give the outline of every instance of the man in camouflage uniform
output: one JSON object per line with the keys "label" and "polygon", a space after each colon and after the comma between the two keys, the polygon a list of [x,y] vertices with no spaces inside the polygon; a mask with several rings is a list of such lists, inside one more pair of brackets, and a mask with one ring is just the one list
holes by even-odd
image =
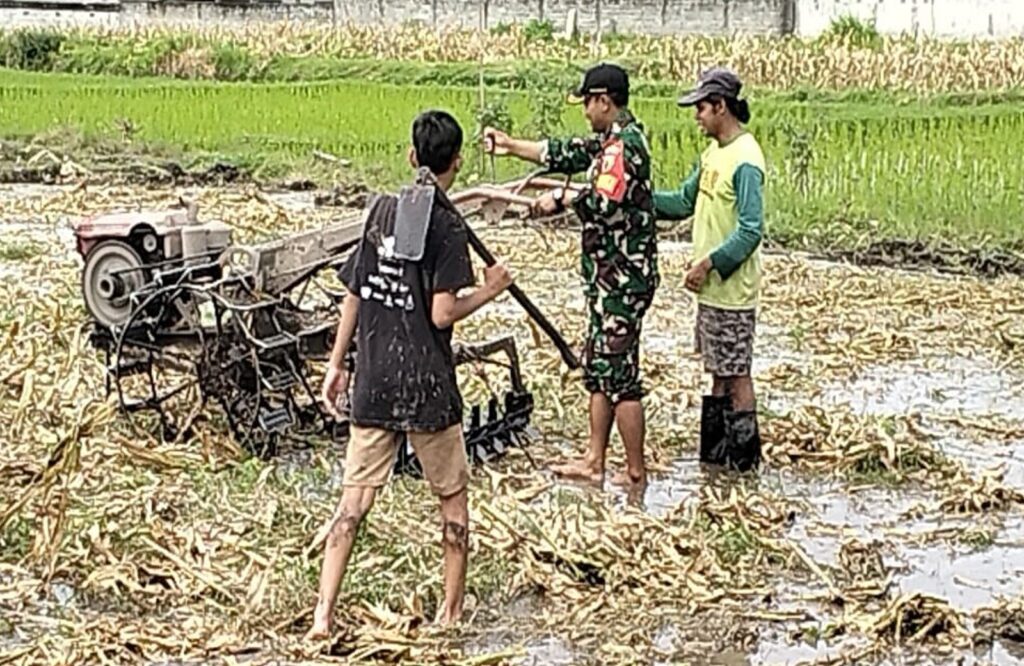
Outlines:
{"label": "man in camouflage uniform", "polygon": [[555,473],[600,483],[604,478],[605,455],[613,420],[626,447],[626,476],[615,479],[639,491],[647,483],[644,461],[645,418],[640,401],[644,393],[640,375],[639,342],[643,317],[659,284],[649,149],[644,130],[628,109],[629,91],[628,74],[618,66],[603,63],[589,70],[569,101],[580,104],[596,135],[587,138],[553,139],[537,142],[514,139],[496,129],[485,129],[485,143],[494,154],[511,155],[548,166],[551,171],[569,174],[587,172],[588,185],[579,190],[557,188],[540,197],[534,204],[535,211],[551,215],[571,207],[582,222],[582,273],[585,283],[589,319],[585,363],[585,384],[590,393],[590,446],[582,461],[554,468]]}

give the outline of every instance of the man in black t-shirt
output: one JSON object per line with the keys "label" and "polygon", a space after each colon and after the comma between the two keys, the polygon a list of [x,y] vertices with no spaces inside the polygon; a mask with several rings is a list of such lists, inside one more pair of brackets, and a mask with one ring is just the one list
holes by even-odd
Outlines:
{"label": "man in black t-shirt", "polygon": [[434,185],[425,239],[420,235],[419,253],[411,256],[405,242],[417,234],[398,229],[400,200],[394,196],[379,196],[369,207],[361,242],[339,273],[347,289],[332,355],[324,382],[323,400],[327,409],[338,417],[347,395],[349,379],[343,360],[355,334],[357,354],[350,413],[351,435],[346,454],[342,496],[327,535],[317,606],[307,639],[327,638],[332,630],[334,605],[360,523],[392,471],[401,435],[408,436],[432,489],[440,498],[443,525],[445,598],[437,618],[444,623],[458,622],[462,612],[468,549],[467,462],[462,429],[462,400],[457,385],[451,345],[452,325],[500,295],[512,282],[509,272],[501,263],[486,269],[484,285],[460,297],[457,291],[474,285],[466,225],[446,195],[461,165],[462,130],[451,114],[428,110],[413,122],[410,162],[418,171],[417,192]]}

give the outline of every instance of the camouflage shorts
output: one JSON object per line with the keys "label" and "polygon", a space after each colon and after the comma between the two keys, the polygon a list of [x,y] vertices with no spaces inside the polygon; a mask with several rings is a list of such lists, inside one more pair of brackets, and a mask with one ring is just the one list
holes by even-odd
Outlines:
{"label": "camouflage shorts", "polygon": [[730,310],[699,304],[694,335],[696,351],[702,355],[705,371],[715,376],[722,377],[746,376],[750,374],[755,333],[756,310]]}
{"label": "camouflage shorts", "polygon": [[648,299],[633,296],[614,294],[607,294],[588,298],[589,322],[585,359],[585,387],[592,393],[604,393],[614,405],[624,401],[641,399],[644,394],[640,370],[640,346],[639,341],[643,317],[649,303]]}

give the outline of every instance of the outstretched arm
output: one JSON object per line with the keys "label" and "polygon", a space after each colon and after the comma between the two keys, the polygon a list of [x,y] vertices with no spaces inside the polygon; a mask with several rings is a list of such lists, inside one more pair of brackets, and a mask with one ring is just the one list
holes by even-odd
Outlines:
{"label": "outstretched arm", "polygon": [[501,156],[508,155],[539,164],[544,163],[544,154],[546,150],[546,141],[532,141],[514,138],[502,131],[488,127],[483,134],[485,146],[490,153]]}
{"label": "outstretched arm", "polygon": [[594,156],[601,151],[600,141],[596,139],[575,138],[534,141],[513,138],[506,133],[493,128],[485,128],[484,133],[485,148],[494,155],[511,155],[527,161],[545,165],[553,172],[562,173],[569,175],[586,171],[592,163]]}
{"label": "outstretched arm", "polygon": [[700,168],[697,164],[677,190],[663,190],[654,192],[654,200],[655,214],[658,219],[675,220],[683,220],[691,217],[694,213],[699,186]]}
{"label": "outstretched arm", "polygon": [[569,175],[585,172],[591,165],[594,159],[602,150],[601,141],[595,138],[584,138],[572,137],[563,139],[550,139],[544,142],[543,162],[553,172]]}
{"label": "outstretched arm", "polygon": [[630,182],[639,178],[635,165],[644,163],[648,158],[640,145],[633,141],[620,138],[604,143],[596,139],[576,139],[564,141],[550,140],[548,162],[551,169],[568,173],[588,168],[600,153],[602,158],[591,183],[578,193],[567,191],[562,201],[555,202],[551,193],[546,194],[535,202],[534,209],[542,213],[557,212],[560,202],[564,206],[572,206],[578,214],[610,219],[619,211],[629,191]]}

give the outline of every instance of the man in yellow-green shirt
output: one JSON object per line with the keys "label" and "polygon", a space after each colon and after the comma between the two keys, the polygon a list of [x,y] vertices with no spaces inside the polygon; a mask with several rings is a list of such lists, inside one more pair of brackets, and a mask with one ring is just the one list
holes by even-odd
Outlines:
{"label": "man in yellow-green shirt", "polygon": [[761,272],[760,245],[764,229],[763,194],[766,172],[765,158],[756,139],[742,127],[750,118],[748,103],[739,97],[742,84],[736,74],[725,68],[712,68],[702,75],[696,88],[679,99],[680,107],[695,106],[695,118],[703,133],[712,139],[692,172],[678,190],[655,192],[655,209],[657,218],[681,220],[693,216],[693,259],[685,280],[686,288],[699,294],[695,341],[707,372],[713,375],[712,395],[704,397],[702,406],[700,460],[745,472],[758,466],[761,459],[761,443],[758,429],[755,396],[750,373]]}

